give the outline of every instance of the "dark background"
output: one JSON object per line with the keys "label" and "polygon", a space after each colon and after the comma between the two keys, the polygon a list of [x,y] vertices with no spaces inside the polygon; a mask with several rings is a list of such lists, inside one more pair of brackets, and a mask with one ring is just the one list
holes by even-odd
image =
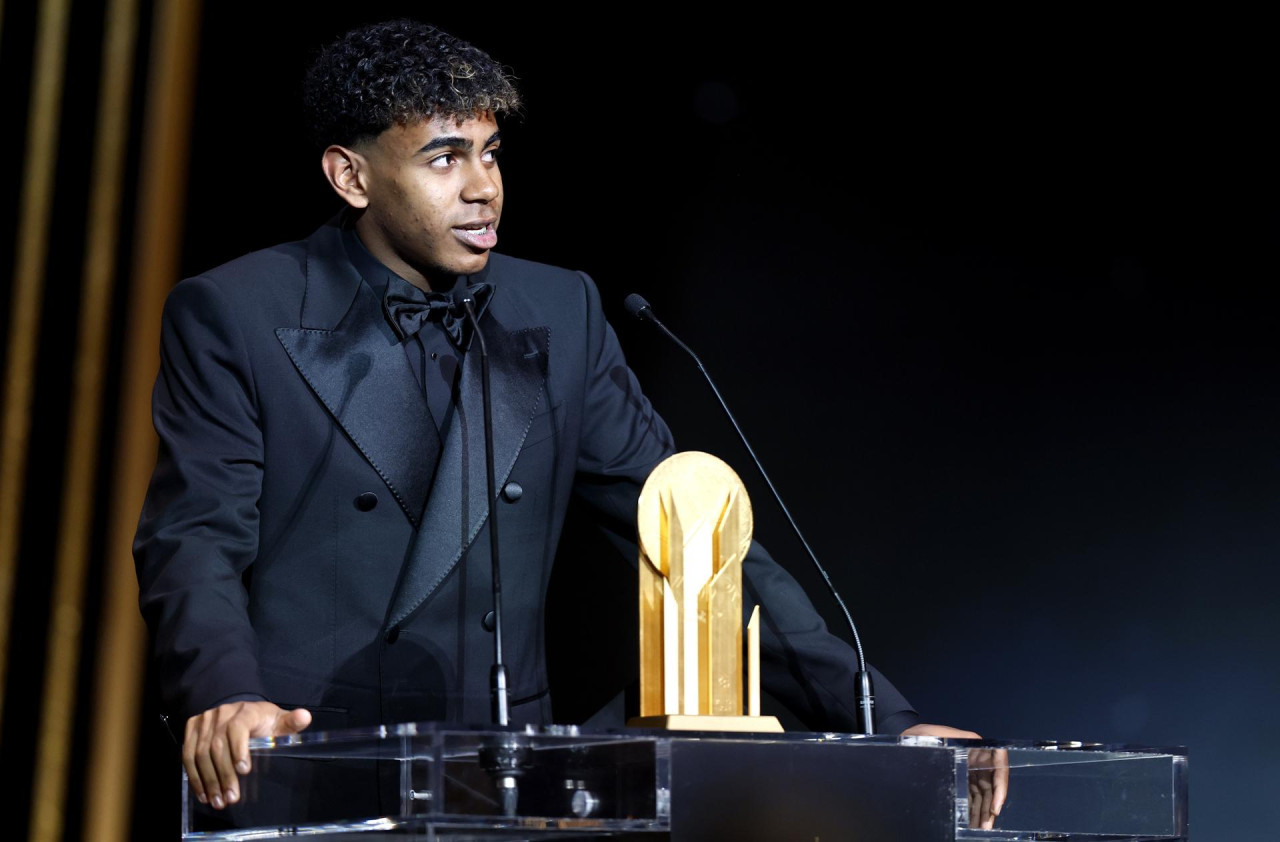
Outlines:
{"label": "dark background", "polygon": [[692,19],[674,9],[564,15],[457,12],[424,17],[419,4],[362,4],[359,12],[320,3],[312,20],[267,21],[240,4],[211,4],[205,14],[185,261],[189,273],[279,240],[304,237],[337,208],[297,127],[299,74],[315,47],[357,23],[410,13],[472,41],[514,68],[527,98],[527,119],[506,131],[503,252],[589,271],[598,282],[631,363],[683,449],[708,449],[733,464],[751,488],[761,540],[804,582],[835,629],[838,617],[693,367],[642,325],[625,320],[620,299],[636,290],[700,353],[858,620],[869,654],[927,718],[996,736],[1188,746],[1192,760],[1192,820],[1199,840],[1263,836],[1278,824],[1275,702],[1280,701],[1280,626],[1275,617],[1280,496],[1276,317],[1280,220],[1274,120],[1275,52],[1254,40],[1249,23],[1092,20],[889,20],[854,15],[847,24],[775,14]]}
{"label": "dark background", "polygon": [[[1000,736],[1189,746],[1196,839],[1240,839],[1276,827],[1279,766],[1267,757],[1280,734],[1270,708],[1280,697],[1280,626],[1274,617],[1280,498],[1276,318],[1280,218],[1273,106],[1277,64],[1245,21],[884,19],[854,15],[847,24],[775,14],[694,19],[670,9],[587,15],[442,14],[428,19],[494,53],[521,77],[528,117],[507,132],[501,251],[589,271],[600,285],[632,365],[684,448],[710,450],[735,465],[753,493],[760,537],[803,581],[834,628],[838,618],[694,368],[643,326],[624,319],[620,299],[637,290],[703,358],[858,619],[869,654],[927,718]],[[226,4],[209,7],[203,47],[186,260],[190,272],[278,240],[304,236],[336,207],[295,127],[298,69],[315,46],[354,24],[420,8],[380,3],[272,26]]]}
{"label": "dark background", "polygon": [[[994,736],[1188,746],[1190,753],[1195,840],[1269,838],[1279,824],[1276,702],[1280,700],[1280,627],[1274,612],[1280,530],[1280,396],[1276,391],[1280,213],[1275,120],[1276,52],[1259,20],[1037,13],[986,18],[852,13],[840,24],[801,7],[711,18],[684,6],[517,12],[488,6],[312,2],[304,15],[286,15],[265,3],[208,2],[204,11],[182,274],[191,274],[256,248],[304,237],[339,208],[300,129],[300,74],[317,47],[354,25],[403,14],[439,24],[511,65],[527,97],[527,118],[504,128],[506,201],[500,251],[588,271],[599,285],[630,362],[684,449],[710,450],[734,465],[752,491],[759,537],[802,582],[838,634],[837,613],[693,366],[649,329],[624,317],[622,297],[638,291],[702,357],[858,620],[868,654],[927,718]],[[164,743],[147,709],[136,808],[140,838],[176,827],[176,749]],[[55,454],[63,439],[36,429],[32,445]],[[37,399],[37,409],[66,414],[54,393]],[[73,189],[76,169],[61,167],[60,190]],[[6,708],[6,738],[25,721]],[[96,43],[83,20],[71,42]],[[41,574],[23,570],[19,594]]]}

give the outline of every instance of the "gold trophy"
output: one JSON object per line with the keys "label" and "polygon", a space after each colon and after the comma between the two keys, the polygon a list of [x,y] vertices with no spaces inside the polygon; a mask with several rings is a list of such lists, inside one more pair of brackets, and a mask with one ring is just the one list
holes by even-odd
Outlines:
{"label": "gold trophy", "polygon": [[744,653],[742,627],[742,562],[751,543],[753,524],[751,505],[744,485],[730,466],[710,454],[690,450],[672,455],[655,468],[642,489],[638,505],[640,604],[641,715],[629,722],[632,726],[692,730],[782,732],[778,718],[760,715],[758,605],[749,621],[745,679],[746,716],[744,712]]}

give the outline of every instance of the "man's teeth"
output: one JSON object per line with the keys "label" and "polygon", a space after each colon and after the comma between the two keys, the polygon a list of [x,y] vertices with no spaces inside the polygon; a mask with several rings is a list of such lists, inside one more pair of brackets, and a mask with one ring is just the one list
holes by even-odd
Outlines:
{"label": "man's teeth", "polygon": [[465,227],[464,230],[475,232],[482,232],[488,229],[488,224],[476,227]]}

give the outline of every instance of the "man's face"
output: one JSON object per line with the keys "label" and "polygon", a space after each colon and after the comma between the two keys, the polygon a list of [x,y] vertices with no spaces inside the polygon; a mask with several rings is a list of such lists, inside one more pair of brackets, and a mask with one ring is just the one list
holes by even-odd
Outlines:
{"label": "man's face", "polygon": [[491,114],[485,113],[463,121],[441,116],[406,126],[394,126],[358,148],[367,165],[365,187],[368,203],[357,224],[357,231],[373,255],[410,282],[430,281],[433,276],[450,276],[476,273],[486,265],[490,248],[495,247],[504,191],[496,157],[500,143],[497,122]]}

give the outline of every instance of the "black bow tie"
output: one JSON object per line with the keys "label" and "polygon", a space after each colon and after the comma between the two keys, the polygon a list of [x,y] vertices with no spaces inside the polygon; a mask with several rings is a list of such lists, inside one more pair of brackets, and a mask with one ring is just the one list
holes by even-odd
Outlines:
{"label": "black bow tie", "polygon": [[406,282],[393,279],[388,285],[383,301],[384,314],[402,342],[414,335],[429,321],[437,321],[448,335],[454,347],[464,349],[464,333],[468,320],[462,302],[468,298],[472,300],[477,319],[482,314],[492,292],[491,285],[480,283],[452,293],[426,292]]}

